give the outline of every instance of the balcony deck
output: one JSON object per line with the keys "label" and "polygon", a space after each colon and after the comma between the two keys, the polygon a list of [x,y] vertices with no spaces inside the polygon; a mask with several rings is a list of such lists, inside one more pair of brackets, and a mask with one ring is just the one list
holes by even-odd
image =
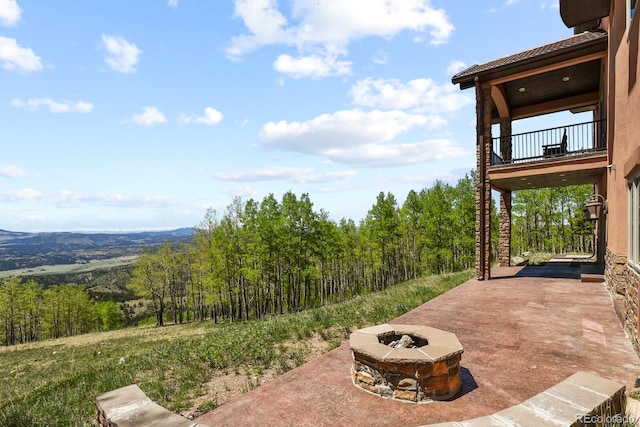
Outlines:
{"label": "balcony deck", "polygon": [[512,135],[511,137],[501,137],[493,138],[493,153],[492,164],[487,170],[493,189],[513,191],[527,189],[596,183],[600,181],[607,167],[607,160],[605,132],[606,122],[601,120]]}

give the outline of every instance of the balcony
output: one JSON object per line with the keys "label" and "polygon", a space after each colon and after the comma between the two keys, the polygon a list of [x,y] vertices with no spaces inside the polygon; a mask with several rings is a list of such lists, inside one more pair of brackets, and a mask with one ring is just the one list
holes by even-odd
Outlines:
{"label": "balcony", "polygon": [[514,191],[528,189],[597,183],[601,180],[607,165],[606,120],[594,121],[511,135],[510,137],[501,137],[493,138],[492,145],[493,153],[490,166],[487,171],[490,179],[492,188],[501,191]]}
{"label": "balcony", "polygon": [[520,164],[529,162],[563,160],[571,156],[579,156],[596,153],[602,151],[606,151],[606,120],[594,121],[517,134],[505,137],[493,137],[493,153],[491,161],[491,166]]}

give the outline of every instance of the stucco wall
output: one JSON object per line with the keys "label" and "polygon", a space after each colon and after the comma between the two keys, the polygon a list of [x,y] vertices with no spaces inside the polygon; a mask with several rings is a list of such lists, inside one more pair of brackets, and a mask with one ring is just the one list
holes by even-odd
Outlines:
{"label": "stucco wall", "polygon": [[627,178],[635,172],[640,163],[640,84],[638,84],[638,50],[640,13],[637,13],[629,29],[625,31],[626,15],[626,0],[614,0],[613,5],[613,24],[610,32],[609,67],[616,77],[609,80],[609,93],[608,114],[609,120],[613,120],[613,127],[609,127],[609,163],[613,166],[608,169],[606,196],[608,201],[607,247],[617,254],[626,255],[628,251],[628,218],[627,195]]}

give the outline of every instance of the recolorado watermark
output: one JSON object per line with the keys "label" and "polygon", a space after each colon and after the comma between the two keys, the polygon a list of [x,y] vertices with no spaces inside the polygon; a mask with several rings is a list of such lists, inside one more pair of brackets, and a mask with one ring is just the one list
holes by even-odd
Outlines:
{"label": "recolorado watermark", "polygon": [[615,415],[594,415],[578,416],[576,420],[580,420],[587,425],[621,426],[630,425],[635,425],[640,422],[640,417],[633,416],[627,415],[617,414]]}

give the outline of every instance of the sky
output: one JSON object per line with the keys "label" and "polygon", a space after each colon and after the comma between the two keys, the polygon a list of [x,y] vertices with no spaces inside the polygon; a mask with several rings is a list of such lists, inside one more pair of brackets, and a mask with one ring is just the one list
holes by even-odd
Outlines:
{"label": "sky", "polygon": [[307,193],[316,211],[325,210],[332,219],[350,218],[357,222],[364,218],[380,192],[393,193],[401,206],[410,190],[428,188],[437,180],[453,185],[475,167],[475,105],[473,89],[462,91],[451,83],[451,76],[467,67],[573,35],[560,20],[557,0],[491,0],[476,1],[412,0],[30,0],[0,0],[0,229],[16,231],[112,231],[155,230],[196,226],[210,207],[222,215],[235,196],[260,201],[271,192],[280,201],[284,192]]}

